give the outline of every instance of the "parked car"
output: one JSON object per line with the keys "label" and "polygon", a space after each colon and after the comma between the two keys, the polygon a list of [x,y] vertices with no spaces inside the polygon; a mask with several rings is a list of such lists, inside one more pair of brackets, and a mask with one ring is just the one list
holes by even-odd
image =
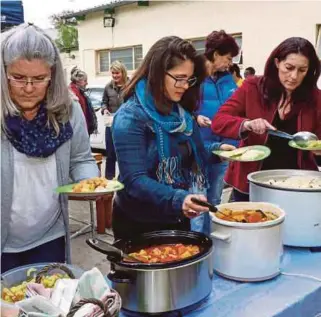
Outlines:
{"label": "parked car", "polygon": [[101,150],[105,151],[106,147],[105,140],[105,126],[103,116],[101,112],[102,99],[105,86],[101,85],[89,85],[88,84],[86,93],[89,98],[90,98],[92,105],[95,110],[97,118],[98,124],[97,134],[92,134],[90,137],[90,142],[92,149],[97,150]]}

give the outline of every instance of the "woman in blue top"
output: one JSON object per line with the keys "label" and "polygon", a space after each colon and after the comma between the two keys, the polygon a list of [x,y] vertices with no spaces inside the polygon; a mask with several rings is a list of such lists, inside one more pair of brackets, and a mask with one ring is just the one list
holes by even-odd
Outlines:
{"label": "woman in blue top", "polygon": [[[201,135],[208,154],[213,156],[209,163],[208,177],[209,179],[209,187],[207,191],[207,198],[209,202],[215,205],[220,204],[222,192],[224,187],[223,178],[228,166],[228,162],[212,162],[217,159],[212,153],[213,150],[233,150],[238,141],[227,139],[215,134],[211,131],[210,124],[211,120],[208,118],[213,118],[219,109],[229,97],[233,94],[237,87],[232,76],[228,71],[232,63],[233,59],[239,52],[239,48],[235,40],[232,36],[222,30],[220,31],[214,31],[208,35],[205,45],[205,56],[208,62],[208,71],[209,75],[202,84],[202,98],[198,112],[198,116],[197,120],[201,128]],[[204,214],[192,221],[192,231],[199,231],[210,234],[210,218],[208,214]]]}
{"label": "woman in blue top", "polygon": [[190,198],[194,197],[206,201],[205,195],[190,195],[191,190],[197,188],[202,191],[207,185],[205,167],[207,158],[196,122],[191,114],[198,107],[200,92],[200,85],[206,75],[204,58],[197,53],[194,47],[188,42],[175,36],[162,38],[153,45],[129,83],[124,89],[124,96],[125,102],[118,111],[114,119],[113,128],[113,138],[120,171],[120,181],[125,184],[125,189],[117,194],[114,201],[113,218],[113,229],[115,238],[130,238],[142,233],[158,230],[175,229],[190,230],[190,219],[209,209],[194,204]]}

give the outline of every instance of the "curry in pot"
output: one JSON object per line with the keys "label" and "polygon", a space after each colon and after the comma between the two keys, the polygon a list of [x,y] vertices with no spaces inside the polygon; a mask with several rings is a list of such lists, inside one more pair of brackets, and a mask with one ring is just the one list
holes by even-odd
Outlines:
{"label": "curry in pot", "polygon": [[151,246],[129,254],[131,257],[136,259],[141,262],[146,263],[166,263],[178,261],[186,259],[200,253],[200,247],[196,245],[172,244],[163,244],[161,245]]}
{"label": "curry in pot", "polygon": [[225,208],[216,213],[216,217],[220,218],[220,219],[233,222],[252,223],[257,223],[269,221],[274,220],[278,218],[278,215],[268,211],[263,211],[259,209],[255,210],[247,209],[249,210],[233,210]]}

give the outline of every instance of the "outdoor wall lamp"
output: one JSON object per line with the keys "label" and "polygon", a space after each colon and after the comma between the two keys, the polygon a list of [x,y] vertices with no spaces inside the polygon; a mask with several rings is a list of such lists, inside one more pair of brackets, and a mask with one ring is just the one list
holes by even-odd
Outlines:
{"label": "outdoor wall lamp", "polygon": [[104,17],[103,21],[104,27],[114,27],[115,22],[115,18],[111,17]]}

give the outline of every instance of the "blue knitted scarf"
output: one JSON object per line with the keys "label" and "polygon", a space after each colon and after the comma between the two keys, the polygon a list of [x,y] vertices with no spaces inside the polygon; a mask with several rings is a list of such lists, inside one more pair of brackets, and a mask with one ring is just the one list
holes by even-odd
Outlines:
{"label": "blue knitted scarf", "polygon": [[53,154],[60,146],[71,138],[73,134],[73,130],[70,123],[63,124],[59,124],[60,130],[58,137],[56,132],[52,126],[48,122],[47,110],[45,106],[42,104],[35,118],[31,120],[27,120],[21,116],[10,116],[6,117],[5,121],[7,129],[7,133],[6,134],[10,142],[16,150],[31,157],[47,157]]}
{"label": "blue knitted scarf", "polygon": [[174,104],[171,112],[167,115],[163,115],[157,111],[153,98],[147,87],[147,83],[146,79],[142,79],[137,84],[135,88],[136,97],[147,115],[153,122],[152,127],[153,130],[156,135],[159,163],[156,174],[157,174],[158,182],[174,186],[178,184],[186,183],[186,178],[183,177],[180,154],[173,154],[170,144],[170,135],[175,134],[175,138],[179,141],[185,141],[189,143],[192,150],[197,167],[196,170],[190,171],[188,181],[190,188],[197,188],[202,191],[206,185],[204,166],[204,162],[198,154],[195,143],[192,137],[193,129],[193,117],[189,112],[185,111],[183,107],[178,104]]}

